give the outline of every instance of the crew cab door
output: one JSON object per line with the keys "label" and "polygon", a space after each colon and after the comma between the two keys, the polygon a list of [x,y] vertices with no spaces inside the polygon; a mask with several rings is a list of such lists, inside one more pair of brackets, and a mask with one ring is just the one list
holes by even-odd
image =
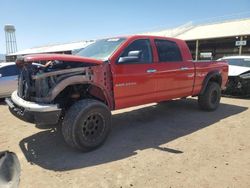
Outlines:
{"label": "crew cab door", "polygon": [[[154,41],[156,49],[158,55],[157,66],[157,71],[155,75],[156,77],[156,93],[158,101],[165,100],[182,97],[190,96],[192,92],[194,80],[194,67],[193,62],[189,61],[184,61],[181,51],[179,47],[176,42],[170,40],[160,39],[155,39]],[[187,49],[181,49],[184,50],[189,50]]]}
{"label": "crew cab door", "polygon": [[115,73],[113,74],[114,86],[114,93],[115,103],[116,109],[128,107],[153,102],[155,101],[155,81],[154,74],[156,70],[155,65],[153,62],[153,57],[150,40],[148,39],[137,39],[130,43],[121,54],[113,67]]}

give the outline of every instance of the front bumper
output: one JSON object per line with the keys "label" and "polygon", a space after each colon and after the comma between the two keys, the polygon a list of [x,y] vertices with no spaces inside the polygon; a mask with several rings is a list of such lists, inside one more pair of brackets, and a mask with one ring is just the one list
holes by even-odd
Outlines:
{"label": "front bumper", "polygon": [[17,91],[14,91],[11,96],[11,98],[6,98],[5,102],[6,102],[9,107],[10,112],[18,118],[24,121],[37,124],[56,124],[59,120],[61,115],[61,111],[63,111],[57,106],[59,105],[51,104],[43,104],[26,101],[21,98],[17,95]]}
{"label": "front bumper", "polygon": [[228,81],[226,88],[226,89],[223,93],[227,95],[240,96],[246,96],[250,95],[250,79],[244,79],[239,76],[229,76]]}

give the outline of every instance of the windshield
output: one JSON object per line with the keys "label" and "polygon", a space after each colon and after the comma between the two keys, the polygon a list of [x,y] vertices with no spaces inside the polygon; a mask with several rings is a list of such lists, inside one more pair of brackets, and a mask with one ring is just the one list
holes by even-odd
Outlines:
{"label": "windshield", "polygon": [[103,60],[107,60],[113,53],[125,40],[125,38],[111,38],[109,39],[105,39],[99,40],[83,49],[76,54],[77,55],[85,57],[93,58]]}
{"label": "windshield", "polygon": [[250,67],[250,58],[246,58],[242,59],[244,58],[240,58],[238,59],[225,59],[228,63],[230,65],[240,66],[245,67]]}

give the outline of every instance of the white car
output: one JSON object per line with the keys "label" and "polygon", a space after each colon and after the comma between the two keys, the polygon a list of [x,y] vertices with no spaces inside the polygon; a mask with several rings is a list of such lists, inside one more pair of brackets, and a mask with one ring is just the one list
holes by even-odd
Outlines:
{"label": "white car", "polygon": [[224,93],[226,94],[235,95],[250,95],[250,55],[248,56],[234,56],[224,57],[218,60],[225,60],[228,62],[229,66],[228,79],[227,88]]}
{"label": "white car", "polygon": [[19,70],[16,65],[15,62],[7,62],[5,63],[0,63],[0,99],[2,98],[9,97],[13,91],[15,91],[17,88],[17,84],[18,80]]}

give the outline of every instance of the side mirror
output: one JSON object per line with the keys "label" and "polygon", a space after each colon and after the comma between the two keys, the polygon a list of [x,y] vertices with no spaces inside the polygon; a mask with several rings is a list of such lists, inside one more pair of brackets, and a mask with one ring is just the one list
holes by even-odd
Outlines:
{"label": "side mirror", "polygon": [[138,62],[140,58],[141,52],[142,51],[130,51],[128,54],[128,56],[122,57],[119,58],[118,63],[127,63]]}
{"label": "side mirror", "polygon": [[141,54],[141,51],[137,50],[138,51],[129,51],[128,56],[131,57],[138,57],[139,58]]}

